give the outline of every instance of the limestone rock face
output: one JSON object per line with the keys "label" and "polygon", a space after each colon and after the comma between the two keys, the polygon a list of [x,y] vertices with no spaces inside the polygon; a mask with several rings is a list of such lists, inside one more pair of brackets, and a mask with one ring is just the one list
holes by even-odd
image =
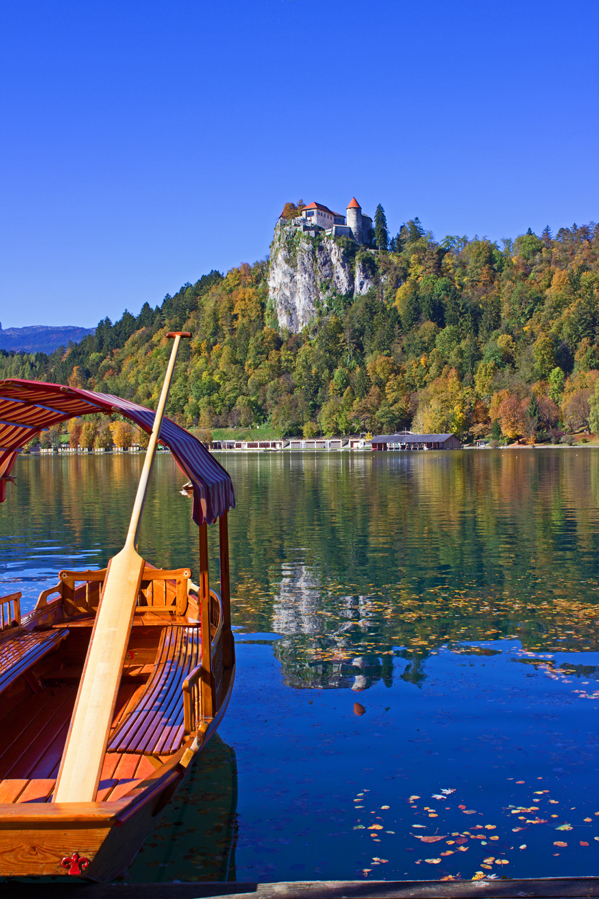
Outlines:
{"label": "limestone rock face", "polygon": [[285,328],[294,333],[300,331],[315,317],[318,303],[326,302],[332,295],[353,296],[362,295],[374,285],[367,266],[357,261],[355,279],[352,259],[347,257],[342,245],[331,237],[321,236],[317,240],[297,226],[277,223],[272,249],[268,281],[270,302],[276,311],[280,328]]}
{"label": "limestone rock face", "polygon": [[363,260],[358,258],[356,262],[356,266],[354,282],[354,296],[358,296],[366,294],[374,285],[374,283],[370,270]]}

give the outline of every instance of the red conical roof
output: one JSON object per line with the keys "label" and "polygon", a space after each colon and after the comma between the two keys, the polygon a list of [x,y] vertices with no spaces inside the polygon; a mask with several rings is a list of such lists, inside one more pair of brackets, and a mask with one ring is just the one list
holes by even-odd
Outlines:
{"label": "red conical roof", "polygon": [[361,209],[360,205],[355,198],[353,196],[350,202],[347,207],[348,209],[350,208],[354,208]]}

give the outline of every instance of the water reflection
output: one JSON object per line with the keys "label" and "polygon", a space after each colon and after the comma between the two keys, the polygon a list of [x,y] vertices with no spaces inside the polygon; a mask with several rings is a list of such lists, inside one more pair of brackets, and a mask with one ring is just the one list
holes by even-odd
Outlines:
{"label": "water reflection", "polygon": [[[237,818],[223,812],[229,800],[206,804],[208,828],[240,830],[234,860],[238,879],[472,877],[479,869],[518,877],[593,873],[591,849],[599,839],[599,810],[593,802],[599,747],[588,713],[598,702],[599,451],[592,448],[434,454],[283,454],[222,456],[236,484],[237,508],[230,518],[234,623],[239,633],[239,672],[232,703],[220,732],[238,756],[240,790]],[[122,545],[141,457],[20,458],[17,486],[0,512],[0,591],[22,589],[29,607],[62,567],[100,567]],[[190,506],[177,492],[182,478],[170,457],[159,458],[139,544],[144,557],[159,565],[197,567],[197,531],[190,521]],[[187,806],[210,791],[196,781],[188,797],[139,858],[138,880],[223,878],[225,849],[214,850],[219,875],[188,847],[167,855]],[[418,836],[443,836],[426,844]]]}
{"label": "water reflection", "polygon": [[155,829],[138,854],[133,864],[122,879],[128,882],[167,882],[175,879],[188,882],[199,881],[232,881],[236,880],[235,851],[237,836],[237,766],[235,750],[216,735],[193,765],[184,785],[164,813]]}

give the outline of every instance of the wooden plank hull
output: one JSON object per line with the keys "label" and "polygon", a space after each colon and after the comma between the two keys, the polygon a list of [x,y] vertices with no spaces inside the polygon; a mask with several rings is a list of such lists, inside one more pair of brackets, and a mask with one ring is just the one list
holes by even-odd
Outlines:
{"label": "wooden plank hull", "polygon": [[[25,876],[48,875],[63,877],[79,877],[98,882],[109,882],[126,870],[157,822],[159,815],[173,797],[184,780],[188,769],[180,763],[186,748],[191,744],[190,740],[169,762],[162,766],[131,796],[112,802],[72,803],[44,803],[0,804],[0,876]],[[235,667],[230,670],[220,709],[206,731],[197,756],[215,733],[226,710],[234,683]]]}

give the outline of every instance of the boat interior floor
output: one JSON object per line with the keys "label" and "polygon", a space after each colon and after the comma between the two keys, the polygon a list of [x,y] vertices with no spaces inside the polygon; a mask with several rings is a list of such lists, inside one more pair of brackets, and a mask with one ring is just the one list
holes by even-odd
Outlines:
{"label": "boat interior floor", "polygon": [[[61,760],[77,690],[76,684],[65,684],[57,686],[47,686],[26,698],[0,721],[3,748],[0,757],[0,803],[46,801],[51,797]],[[149,758],[139,753],[107,752],[105,759],[96,801],[116,800],[155,770],[155,766]],[[137,694],[144,689],[144,683],[123,683],[118,694],[113,723],[114,731],[130,707],[135,704]]]}

